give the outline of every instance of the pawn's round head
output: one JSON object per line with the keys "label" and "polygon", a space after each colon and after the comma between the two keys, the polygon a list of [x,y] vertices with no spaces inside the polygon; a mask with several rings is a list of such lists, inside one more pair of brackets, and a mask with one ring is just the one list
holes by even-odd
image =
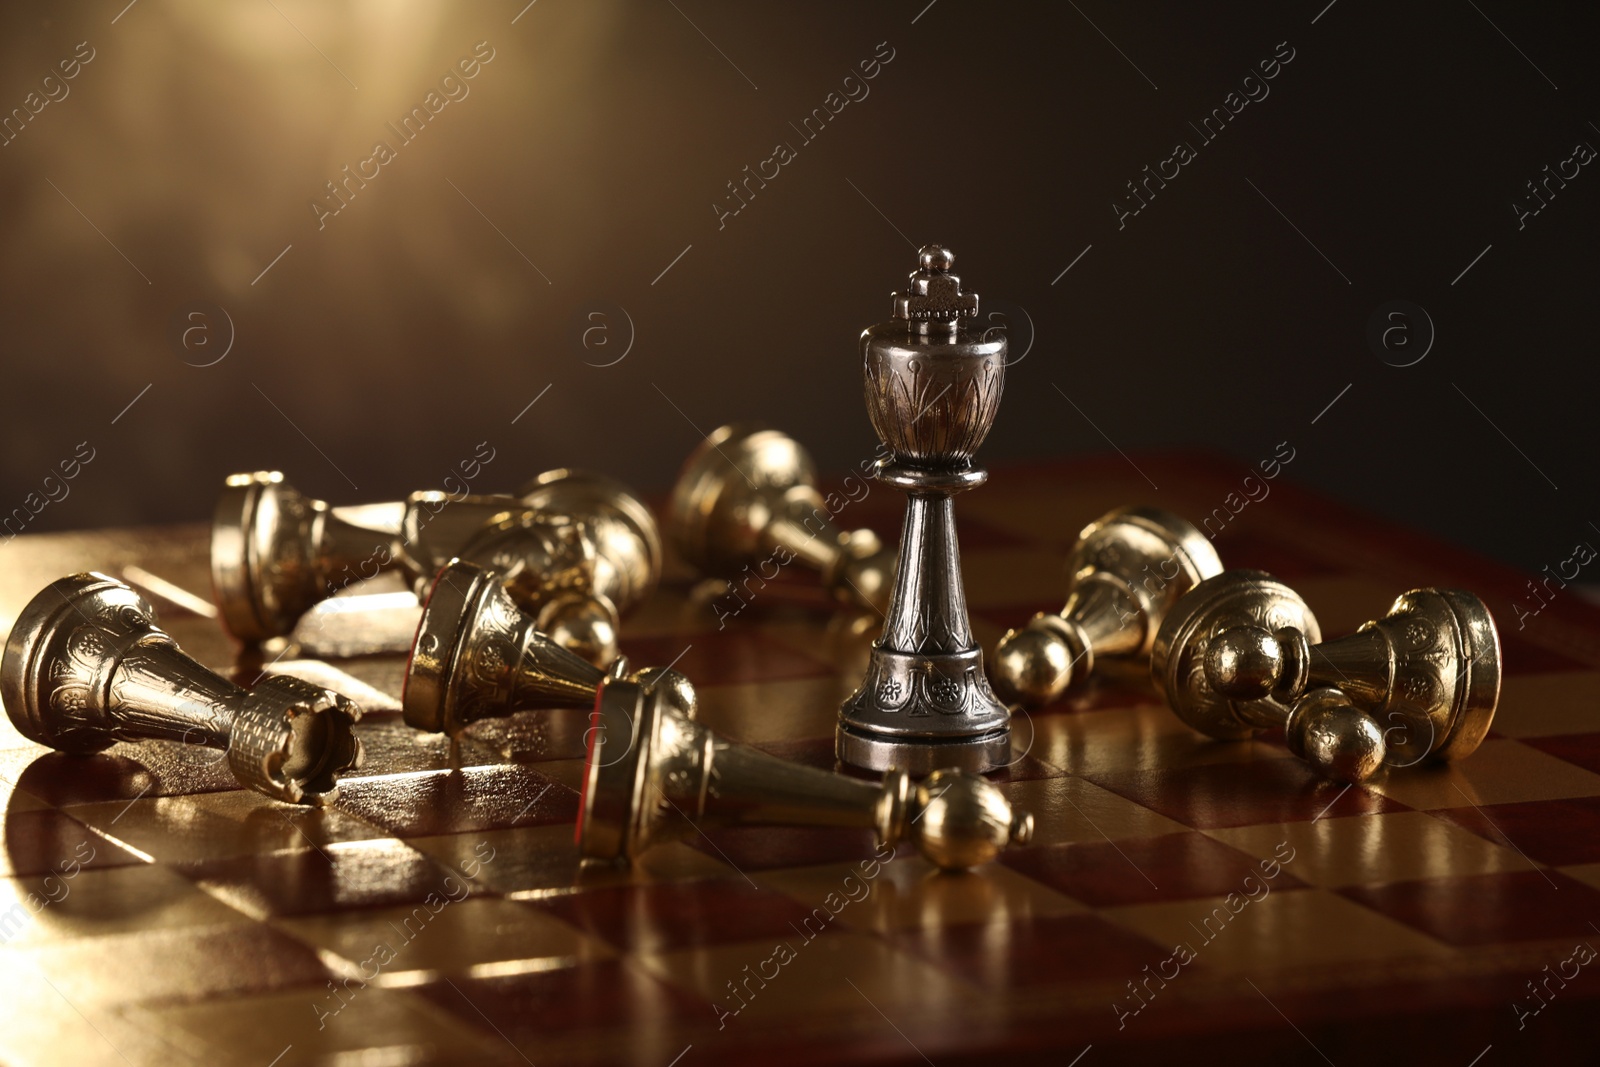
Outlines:
{"label": "pawn's round head", "polygon": [[943,870],[962,870],[986,864],[1009,844],[1027,844],[1033,833],[1033,815],[1014,808],[993,784],[978,775],[958,770],[935,771],[915,788],[914,816],[909,825],[909,836],[925,858]]}
{"label": "pawn's round head", "polygon": [[618,621],[616,609],[603,597],[568,594],[557,597],[546,604],[538,615],[536,627],[555,643],[594,665],[604,668],[620,655],[618,640]]}
{"label": "pawn's round head", "polygon": [[1065,637],[1054,628],[1037,625],[1038,619],[1022,629],[1009,631],[998,641],[990,667],[990,679],[1004,701],[1032,707],[1045,705],[1060,697],[1072,682],[1075,665],[1073,651]]}
{"label": "pawn's round head", "polygon": [[647,695],[659,693],[667,705],[677,710],[690,720],[696,717],[698,708],[696,691],[692,683],[687,677],[675,670],[657,667],[652,667],[629,673],[628,678],[641,686]]}
{"label": "pawn's round head", "polygon": [[823,571],[823,581],[839,601],[873,609],[886,616],[889,610],[897,563],[897,551],[885,548],[876,534],[867,528],[841,533],[839,554]]}
{"label": "pawn's round head", "polygon": [[1205,652],[1204,667],[1206,678],[1215,692],[1224,697],[1237,700],[1255,700],[1267,697],[1280,681],[1283,667],[1283,652],[1278,638],[1268,630],[1253,625],[1229,628],[1211,639]]}
{"label": "pawn's round head", "polygon": [[1322,776],[1343,782],[1358,783],[1369,779],[1382,766],[1387,751],[1383,732],[1371,716],[1353,706],[1346,695],[1336,689],[1322,688],[1310,692],[1295,703],[1285,725],[1286,742],[1291,750],[1304,758]]}

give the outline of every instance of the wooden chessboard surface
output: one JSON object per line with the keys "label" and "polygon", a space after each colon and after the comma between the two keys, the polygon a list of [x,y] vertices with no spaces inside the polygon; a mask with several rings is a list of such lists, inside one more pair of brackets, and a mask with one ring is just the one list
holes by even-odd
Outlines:
{"label": "wooden chessboard surface", "polygon": [[[904,848],[890,859],[863,834],[773,828],[709,833],[660,848],[633,869],[580,867],[573,842],[585,714],[532,712],[476,726],[456,744],[407,729],[396,710],[403,657],[369,656],[328,665],[371,704],[360,728],[368,760],[330,811],[292,809],[236,787],[215,752],[175,745],[120,746],[90,759],[53,754],[0,727],[4,849],[0,849],[0,1060],[8,1064],[613,1063],[685,1067],[714,1063],[1151,1063],[1502,1063],[1569,1062],[1592,1045],[1600,966],[1584,966],[1600,934],[1600,614],[1567,592],[1519,630],[1512,609],[1527,576],[1276,481],[1235,516],[1242,464],[1153,455],[1133,469],[1120,457],[1003,468],[957,504],[969,600],[982,643],[1062,601],[1064,553],[1080,527],[1117,504],[1148,502],[1190,517],[1228,515],[1215,541],[1226,565],[1268,569],[1301,590],[1330,636],[1382,614],[1398,591],[1428,584],[1473,589],[1501,622],[1506,678],[1493,734],[1465,763],[1392,772],[1364,788],[1320,782],[1274,738],[1219,744],[1187,731],[1138,678],[1104,683],[1016,723],[1015,762],[995,779],[1037,818],[1035,843],[976,873],[941,876]],[[835,613],[812,579],[786,573],[721,621],[692,575],[673,562],[659,594],[628,622],[624,647],[636,665],[675,662],[700,688],[703,720],[726,736],[811,765],[830,766],[835,709],[860,670],[877,618]],[[137,568],[205,596],[206,531],[187,528],[22,536],[0,548],[0,630],[47,582],[75,570]],[[262,659],[241,659],[213,620],[153,596],[164,625],[190,654],[248,684]],[[836,517],[896,538],[901,498],[876,485]]]}

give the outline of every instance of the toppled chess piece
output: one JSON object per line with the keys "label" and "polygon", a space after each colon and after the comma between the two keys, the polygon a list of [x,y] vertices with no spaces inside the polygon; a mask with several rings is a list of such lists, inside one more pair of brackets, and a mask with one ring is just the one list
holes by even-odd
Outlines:
{"label": "toppled chess piece", "polygon": [[361,765],[362,749],[351,728],[362,712],[351,700],[331,691],[287,675],[270,675],[249,691],[225,680],[183,653],[156,624],[153,607],[128,585],[102,574],[84,573],[60,579],[35,596],[20,615],[7,642],[0,679],[6,709],[19,731],[35,742],[72,754],[94,754],[120,741],[169,740],[225,750],[228,764],[239,783],[277,800],[323,806],[336,799],[338,776]]}
{"label": "toppled chess piece", "polygon": [[536,627],[557,644],[600,667],[617,660],[619,620],[652,594],[661,572],[662,548],[656,520],[650,509],[624,485],[606,475],[560,468],[543,474],[518,490],[518,498],[526,507],[496,517],[452,552],[431,555],[427,578],[416,583],[421,596],[435,573],[453,557],[487,567],[501,576],[513,601],[536,616]]}
{"label": "toppled chess piece", "polygon": [[650,667],[630,674],[625,659],[617,658],[606,672],[557,644],[538,629],[536,618],[518,609],[497,574],[473,563],[457,560],[440,570],[425,605],[406,670],[402,699],[404,721],[416,729],[455,735],[478,719],[508,716],[525,709],[591,707],[602,680],[626,678],[661,692],[683,715],[692,718],[697,708],[694,686],[676,671]]}
{"label": "toppled chess piece", "polygon": [[1399,595],[1383,619],[1366,622],[1355,634],[1322,644],[1317,620],[1294,590],[1261,571],[1228,571],[1202,582],[1170,611],[1157,636],[1151,659],[1152,676],[1177,714],[1194,729],[1221,739],[1243,739],[1268,726],[1284,726],[1287,746],[1325,776],[1349,782],[1365,781],[1383,766],[1407,767],[1426,759],[1446,761],[1463,758],[1476,749],[1490,727],[1498,700],[1501,673],[1499,635],[1486,605],[1470,592],[1427,588]]}
{"label": "toppled chess piece", "polygon": [[727,580],[740,604],[795,559],[820,572],[823,584],[838,601],[886,612],[894,558],[870,529],[843,530],[832,519],[852,499],[818,491],[813,459],[797,441],[776,429],[738,424],[719,427],[688,457],[673,491],[667,524],[672,539],[684,557],[701,572]]}
{"label": "toppled chess piece", "polygon": [[631,860],[653,846],[713,828],[754,825],[815,826],[874,829],[881,844],[909,840],[927,860],[944,870],[962,870],[987,863],[1007,846],[1028,844],[1033,832],[1033,815],[1013,808],[998,788],[976,774],[954,769],[938,770],[916,785],[903,770],[890,770],[878,784],[788,762],[746,746],[733,744],[685,717],[665,695],[635,683],[608,680],[601,686],[589,747],[578,827],[579,851],[589,859]]}
{"label": "toppled chess piece", "polygon": [[541,626],[557,640],[597,664],[615,658],[618,619],[650,593],[660,573],[660,538],[652,513],[627,488],[604,476],[562,469],[547,472],[511,497],[418,492],[394,507],[401,513],[398,531],[364,527],[341,519],[327,503],[302,496],[275,471],[231,476],[214,515],[211,553],[214,595],[225,627],[239,640],[252,643],[292,632],[298,619],[315,604],[356,581],[395,571],[421,596],[440,567],[453,558],[469,559],[500,571],[518,605],[541,614]]}
{"label": "toppled chess piece", "polygon": [[1001,698],[1033,708],[1050,703],[1104,665],[1147,673],[1149,653],[1163,618],[1177,600],[1202,581],[1222,571],[1221,561],[1207,537],[1186,520],[1158,508],[1126,507],[1113,510],[1083,529],[1068,560],[1069,596],[1061,613],[1036,615],[1022,630],[1011,630],[998,642],[991,668],[992,681]]}
{"label": "toppled chess piece", "polygon": [[983,484],[988,475],[971,462],[998,413],[1008,345],[1002,332],[977,328],[977,295],[962,292],[949,250],[931,245],[922,249],[907,292],[894,295],[892,319],[864,330],[860,338],[868,410],[874,429],[892,454],[878,462],[875,478],[908,494],[891,607],[860,686],[841,706],[835,749],[843,762],[878,772],[896,768],[920,775],[945,766],[983,772],[1005,764],[1010,759],[1010,713],[992,689],[983,668],[983,652],[972,635],[963,585],[953,506],[954,494]]}

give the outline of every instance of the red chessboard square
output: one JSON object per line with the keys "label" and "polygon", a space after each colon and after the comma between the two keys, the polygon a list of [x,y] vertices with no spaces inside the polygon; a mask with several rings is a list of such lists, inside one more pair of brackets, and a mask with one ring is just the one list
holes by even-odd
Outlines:
{"label": "red chessboard square", "polygon": [[1600,773],[1600,733],[1585,733],[1581,734],[1522,738],[1522,743],[1545,752],[1596,773]]}
{"label": "red chessboard square", "polygon": [[783,760],[834,773],[842,773],[865,780],[880,781],[883,775],[842,764],[837,760],[834,736],[786,741],[756,742],[753,747]]}
{"label": "red chessboard square", "polygon": [[1001,862],[1013,869],[1092,906],[1104,907],[1246,893],[1248,877],[1275,890],[1302,887],[1306,884],[1281,868],[1270,882],[1264,878],[1259,860],[1196,831],[1144,838],[1066,844],[1013,850],[1002,854]]}
{"label": "red chessboard square", "polygon": [[829,676],[835,672],[833,668],[751,627],[730,627],[683,635],[621,637],[622,650],[636,668],[672,664],[673,668],[691,679],[699,686],[711,686]]}
{"label": "red chessboard square", "polygon": [[[63,939],[28,952],[46,973],[54,973],[62,995],[87,1004],[104,1003],[109,996],[117,1003],[163,1002],[163,1007],[178,1003],[262,994],[298,986],[310,987],[309,1002],[333,975],[311,947],[264,923],[237,923],[193,928],[159,928],[103,937]],[[106,983],[106,960],[144,961],[124,973],[127,980],[113,985]]]}
{"label": "red chessboard square", "polygon": [[1170,950],[1094,915],[1039,916],[1023,915],[988,923],[921,926],[894,933],[890,938],[897,947],[919,956],[966,981],[997,991],[1020,987],[1137,977],[1146,964],[1154,965],[1170,954]]}
{"label": "red chessboard square", "polygon": [[[715,634],[737,628],[760,634],[766,628],[783,625],[800,626],[814,625],[840,610],[839,602],[822,586],[815,572],[799,572],[792,566],[762,585],[751,582],[746,588],[739,579],[734,581],[730,590],[713,594],[695,593],[693,586],[686,587],[683,596],[696,611],[695,620]],[[629,639],[624,626],[624,643]],[[663,666],[667,660],[652,665]]]}
{"label": "red chessboard square", "polygon": [[1452,945],[1465,946],[1584,937],[1600,910],[1600,891],[1560,872],[1543,869],[1472,876],[1458,876],[1367,886],[1346,887],[1340,890],[1346,897]]}
{"label": "red chessboard square", "polygon": [[533,1052],[553,1033],[568,1033],[586,1029],[643,1027],[676,1017],[705,1021],[715,1018],[710,1005],[677,991],[621,960],[604,960],[551,971],[471,979],[460,977],[419,987],[412,990],[474,1029],[501,1036],[522,1050]]}
{"label": "red chessboard square", "polygon": [[1320,778],[1300,759],[1271,759],[1098,772],[1090,768],[1080,772],[1084,778],[1193,828],[1204,829],[1308,820],[1408,810],[1406,806],[1358,786],[1346,786]]}
{"label": "red chessboard square", "polygon": [[575,927],[630,954],[659,953],[711,944],[793,936],[811,911],[785,894],[756,886],[740,877],[684,883],[664,883],[598,888],[529,902]]}
{"label": "red chessboard square", "polygon": [[[1227,567],[1260,570],[1279,578],[1292,586],[1301,579],[1344,573],[1319,556],[1301,550],[1293,543],[1280,538],[1268,536],[1231,524],[1222,529],[1213,540],[1218,552]],[[1202,521],[1204,517],[1200,515],[1195,521]]]}
{"label": "red chessboard square", "polygon": [[1046,712],[1082,712],[1118,708],[1129,708],[1141,705],[1160,704],[1161,698],[1146,676],[1137,674],[1127,677],[1092,677],[1087,684],[1064,695],[1062,699],[1042,710]]}
{"label": "red chessboard square", "polygon": [[575,791],[525,765],[494,766],[343,780],[336,807],[404,838],[570,822],[577,818],[579,797]]}
{"label": "red chessboard square", "polygon": [[1593,664],[1579,661],[1538,643],[1507,628],[1503,619],[1499,629],[1502,652],[1502,670],[1505,675],[1513,675],[1595,670]]}
{"label": "red chessboard square", "polygon": [[1600,797],[1586,797],[1435,810],[1432,814],[1498,844],[1510,841],[1512,846],[1533,860],[1554,866],[1600,863]]}
{"label": "red chessboard square", "polygon": [[872,857],[877,853],[875,834],[870,830],[793,827],[739,827],[696,834],[683,838],[684,843],[712,857],[720,859],[742,872],[833,863],[848,863]]}

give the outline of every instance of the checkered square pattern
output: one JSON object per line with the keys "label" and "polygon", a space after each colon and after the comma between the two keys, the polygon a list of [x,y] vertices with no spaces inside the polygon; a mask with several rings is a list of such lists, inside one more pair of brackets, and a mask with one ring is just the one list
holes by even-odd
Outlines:
{"label": "checkered square pattern", "polygon": [[[239,788],[213,752],[177,745],[121,745],[90,759],[46,752],[0,724],[0,934],[1,1062],[272,1064],[335,1063],[983,1063],[1316,1062],[1306,1038],[1335,1062],[1469,1063],[1486,1045],[1513,1045],[1519,1004],[1581,944],[1600,941],[1600,616],[1574,603],[1548,631],[1534,622],[1505,642],[1506,684],[1493,736],[1457,766],[1411,768],[1351,789],[1319,781],[1273,737],[1219,744],[1188,731],[1138,677],[1103,679],[1016,723],[1012,765],[994,776],[1005,795],[1036,815],[1036,842],[975,873],[940,875],[903,846],[887,861],[866,833],[770,828],[714,829],[656,848],[630,867],[584,865],[573,841],[586,719],[582,711],[531,712],[476,724],[456,741],[409,730],[394,711],[404,663],[389,656],[314,665],[379,706],[359,724],[368,760],[328,810],[289,808]],[[674,661],[698,684],[702,720],[728,738],[810,766],[833,769],[832,726],[881,621],[841,612],[798,571],[719,624],[681,561],[669,560],[662,591],[627,623],[624,647],[636,665]],[[1061,558],[1080,527],[1114,505],[1147,501],[1190,516],[1208,513],[1237,483],[1231,464],[1183,457],[1140,458],[1160,493],[1117,459],[1004,470],[957,505],[975,627],[985,644],[1065,595]],[[1281,485],[1215,539],[1226,564],[1270,569],[1301,589],[1331,635],[1381,613],[1399,590],[1429,582],[1473,589],[1495,606],[1516,595],[1523,578]],[[45,583],[73,570],[138,565],[190,590],[205,590],[204,529],[19,537],[0,576],[0,625]],[[1600,984],[1587,970],[1567,982],[1509,1056],[1532,1056],[1589,1025]],[[190,653],[227,672],[236,653],[211,620],[169,608],[162,620]],[[894,539],[898,501],[875,492],[852,517]]]}

